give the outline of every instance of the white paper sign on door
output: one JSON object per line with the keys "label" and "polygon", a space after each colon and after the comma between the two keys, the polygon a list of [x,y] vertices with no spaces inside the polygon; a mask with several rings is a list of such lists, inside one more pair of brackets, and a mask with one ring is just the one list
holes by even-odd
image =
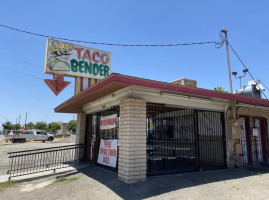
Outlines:
{"label": "white paper sign on door", "polygon": [[117,139],[105,140],[101,139],[99,151],[98,157],[98,161],[96,161],[100,164],[112,167],[116,167],[117,159]]}
{"label": "white paper sign on door", "polygon": [[100,124],[100,128],[101,130],[115,128],[116,126],[116,124],[117,114],[113,114],[115,115],[104,116],[106,117],[101,117]]}
{"label": "white paper sign on door", "polygon": [[253,133],[253,136],[256,136],[257,138],[258,134],[258,128],[254,128],[252,129]]}

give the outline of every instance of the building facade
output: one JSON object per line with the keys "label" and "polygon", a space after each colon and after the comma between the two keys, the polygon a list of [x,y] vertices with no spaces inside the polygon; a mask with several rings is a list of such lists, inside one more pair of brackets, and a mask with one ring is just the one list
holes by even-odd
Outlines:
{"label": "building facade", "polygon": [[[138,78],[116,74],[112,74],[89,88],[81,92],[55,108],[55,112],[70,113],[77,113],[76,143],[91,146],[84,154],[92,162],[100,165],[98,158],[104,141],[117,140],[116,165],[109,168],[117,172],[119,179],[127,183],[132,183],[144,180],[150,175],[225,168],[230,167],[263,164],[268,162],[268,131],[267,120],[269,116],[269,101],[231,94],[196,88],[196,84],[192,80],[167,83]],[[103,119],[110,119],[106,122],[113,122],[113,125],[104,124]],[[184,81],[184,86],[176,84]]]}

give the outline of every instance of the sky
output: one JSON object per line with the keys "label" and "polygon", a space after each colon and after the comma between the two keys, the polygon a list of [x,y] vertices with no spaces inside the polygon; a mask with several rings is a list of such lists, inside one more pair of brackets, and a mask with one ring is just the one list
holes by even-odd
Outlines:
{"label": "sky", "polygon": [[[265,85],[269,88],[268,72],[269,54],[269,5],[269,1],[231,0],[222,1],[214,0],[173,0],[166,1],[150,0],[145,1],[139,0],[134,1],[114,0],[91,1],[87,0],[67,1],[38,1],[30,0],[26,1],[0,0],[0,24],[28,31],[57,37],[98,42],[133,44],[164,44],[185,43],[209,41],[220,41],[219,32],[222,28],[228,29],[228,38],[230,43],[241,57],[256,79],[261,79]],[[72,83],[56,97],[42,79],[52,79],[52,75],[44,74],[46,43],[47,39],[10,30],[0,27],[0,92],[0,124],[10,120],[13,124],[20,119],[20,123],[24,125],[26,112],[28,113],[27,122],[44,121],[48,123],[56,121],[68,122],[77,116],[73,114],[55,113],[54,108],[74,95],[74,78],[64,78]],[[83,44],[79,44],[112,52],[112,72],[149,79],[167,82],[183,77],[197,80],[198,88],[212,89],[217,86],[221,86],[229,90],[229,82],[226,51],[225,46],[219,49],[213,44],[171,47],[125,47]],[[230,49],[231,69],[241,75],[244,69]],[[239,80],[232,77],[233,89],[240,89]],[[247,85],[247,81],[252,78],[248,75],[242,79],[242,85]]]}

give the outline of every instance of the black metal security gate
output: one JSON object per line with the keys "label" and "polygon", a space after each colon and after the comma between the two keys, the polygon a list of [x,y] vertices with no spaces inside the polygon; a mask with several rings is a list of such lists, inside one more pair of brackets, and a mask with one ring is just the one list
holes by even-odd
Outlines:
{"label": "black metal security gate", "polygon": [[147,175],[170,173],[192,171],[209,169],[224,168],[226,167],[226,155],[225,132],[224,113],[185,108],[180,107],[147,103]]}
{"label": "black metal security gate", "polygon": [[[119,110],[120,112],[119,106],[115,106],[107,110],[98,112],[92,114],[88,114],[86,117],[86,127],[85,144],[89,145],[90,144],[92,148],[89,152],[87,152],[88,156],[87,156],[91,161],[97,165],[100,165],[97,163],[100,144],[101,139],[107,140],[110,139],[118,139],[119,127],[119,118],[120,120],[119,114]],[[100,121],[101,117],[109,116],[114,114],[118,114],[117,115],[116,127],[114,128],[103,130],[100,129]],[[103,167],[117,171],[117,167],[113,168],[104,166]]]}

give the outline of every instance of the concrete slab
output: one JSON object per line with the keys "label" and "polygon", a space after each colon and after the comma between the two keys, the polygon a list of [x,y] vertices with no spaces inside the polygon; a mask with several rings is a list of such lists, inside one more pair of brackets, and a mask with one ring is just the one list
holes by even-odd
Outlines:
{"label": "concrete slab", "polygon": [[[48,176],[55,175],[68,172],[79,172],[77,171],[91,166],[93,166],[90,164],[82,164],[72,167],[71,166],[69,167],[59,169],[53,170],[41,172],[36,173],[32,174],[19,176],[15,177],[12,177],[11,180],[12,180],[22,181],[31,180]],[[3,175],[1,176],[0,177],[0,183],[3,182],[5,182],[9,180],[9,175]]]}

